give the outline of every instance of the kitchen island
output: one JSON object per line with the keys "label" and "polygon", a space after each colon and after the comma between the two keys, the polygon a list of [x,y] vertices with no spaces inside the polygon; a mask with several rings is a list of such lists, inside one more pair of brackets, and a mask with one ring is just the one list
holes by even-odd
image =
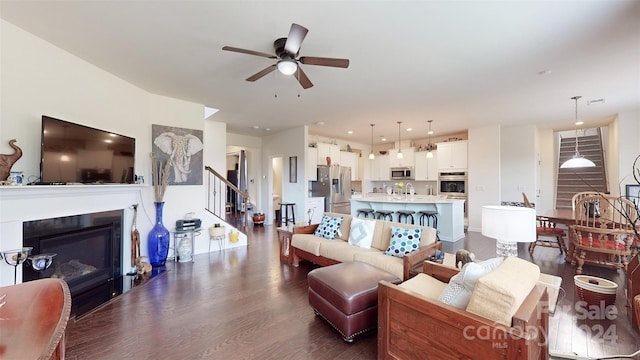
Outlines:
{"label": "kitchen island", "polygon": [[[445,199],[441,197],[425,195],[403,195],[368,194],[364,195],[353,195],[351,199],[351,215],[356,217],[359,208],[371,208],[375,210],[390,210],[394,211],[403,210],[412,210],[416,212],[414,215],[415,223],[419,224],[419,217],[418,212],[422,210],[432,210],[437,207],[438,213],[437,217],[438,221],[438,235],[440,240],[450,242],[454,242],[464,238],[464,204],[465,200],[457,199]],[[398,220],[397,214],[393,214],[394,221]]]}

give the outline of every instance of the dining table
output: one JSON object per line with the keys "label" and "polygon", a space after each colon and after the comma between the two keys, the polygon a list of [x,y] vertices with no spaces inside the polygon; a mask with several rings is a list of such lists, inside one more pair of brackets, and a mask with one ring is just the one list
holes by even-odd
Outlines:
{"label": "dining table", "polygon": [[[536,215],[539,217],[547,218],[550,221],[557,224],[561,224],[567,226],[575,224],[576,221],[574,209],[564,208],[554,209],[546,210]],[[565,256],[565,262],[571,262],[571,257],[573,253],[573,245],[571,240],[567,238],[567,252]]]}

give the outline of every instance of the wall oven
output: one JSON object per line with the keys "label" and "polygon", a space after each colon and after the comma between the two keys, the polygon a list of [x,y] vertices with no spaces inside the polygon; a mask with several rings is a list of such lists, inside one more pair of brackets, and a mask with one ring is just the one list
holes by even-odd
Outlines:
{"label": "wall oven", "polygon": [[467,183],[467,176],[466,172],[440,172],[438,180],[438,193],[441,195],[447,195],[448,198],[457,199],[466,199]]}

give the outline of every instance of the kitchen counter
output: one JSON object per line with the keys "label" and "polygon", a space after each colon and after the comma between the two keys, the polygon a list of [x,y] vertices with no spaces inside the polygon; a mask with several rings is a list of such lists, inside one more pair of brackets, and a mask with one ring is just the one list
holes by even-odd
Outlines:
{"label": "kitchen counter", "polygon": [[[385,194],[367,194],[365,195],[353,195],[351,199],[351,215],[355,217],[359,208],[371,208],[375,210],[411,210],[415,211],[414,218],[416,224],[419,223],[418,211],[438,209],[438,235],[441,241],[454,242],[464,238],[464,199],[448,199],[441,197],[430,195],[409,195],[389,196]],[[397,215],[394,214],[394,221],[397,221]]]}

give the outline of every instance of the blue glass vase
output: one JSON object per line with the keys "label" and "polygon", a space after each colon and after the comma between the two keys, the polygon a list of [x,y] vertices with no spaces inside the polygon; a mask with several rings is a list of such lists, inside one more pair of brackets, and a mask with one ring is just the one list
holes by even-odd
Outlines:
{"label": "blue glass vase", "polygon": [[156,213],[156,221],[154,226],[149,233],[148,238],[148,248],[150,264],[155,267],[158,266],[164,266],[167,258],[170,242],[170,232],[163,224],[163,210],[164,202],[154,202]]}

